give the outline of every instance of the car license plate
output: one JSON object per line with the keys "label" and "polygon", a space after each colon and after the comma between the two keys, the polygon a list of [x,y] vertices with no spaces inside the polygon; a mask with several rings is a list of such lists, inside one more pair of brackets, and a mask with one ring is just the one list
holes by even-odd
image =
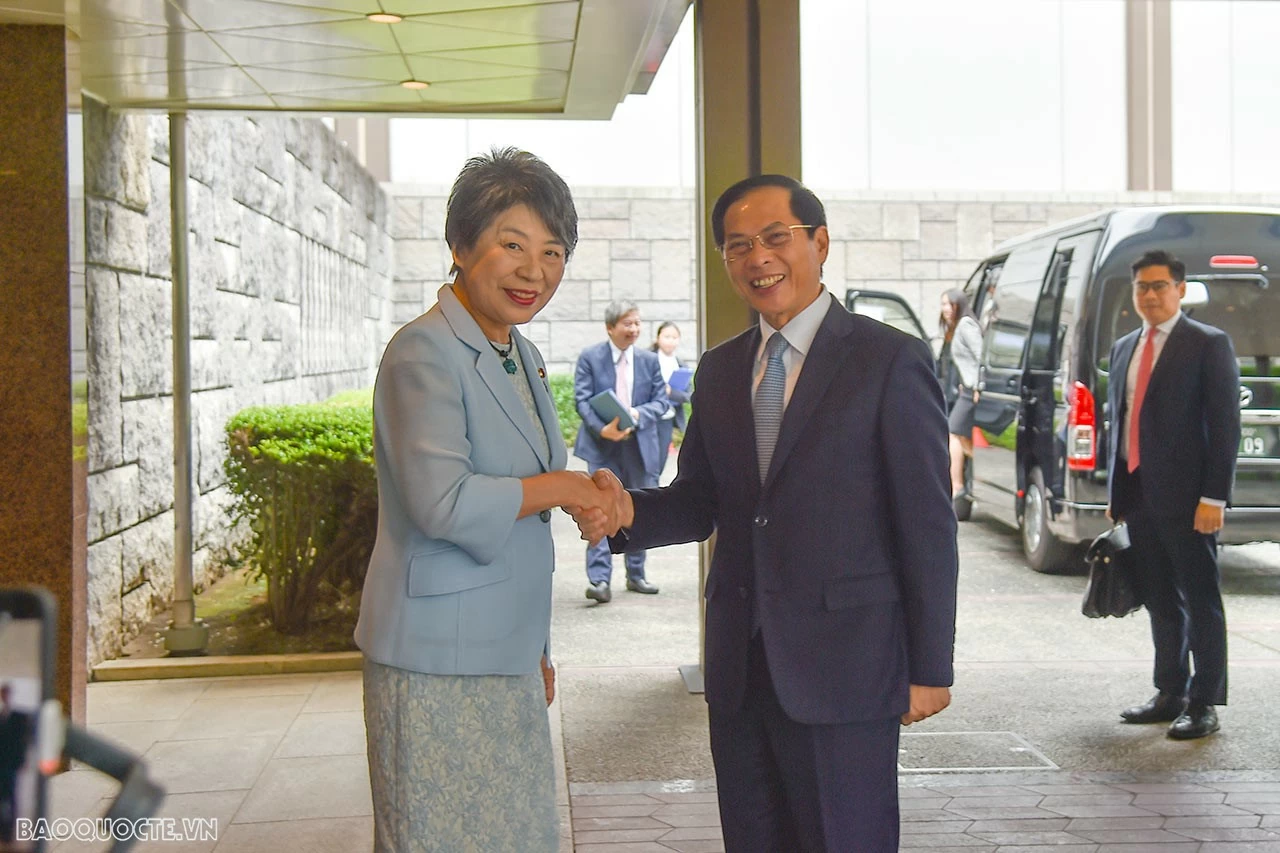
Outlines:
{"label": "car license plate", "polygon": [[1241,440],[1238,454],[1240,458],[1280,458],[1280,426],[1242,426]]}

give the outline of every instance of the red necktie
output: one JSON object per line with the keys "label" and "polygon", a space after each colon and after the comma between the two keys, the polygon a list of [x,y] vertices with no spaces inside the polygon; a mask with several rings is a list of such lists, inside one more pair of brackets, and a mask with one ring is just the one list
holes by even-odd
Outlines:
{"label": "red necktie", "polygon": [[1129,418],[1129,434],[1127,454],[1128,469],[1131,473],[1139,467],[1140,461],[1139,441],[1140,427],[1140,414],[1152,371],[1154,358],[1154,341],[1159,329],[1151,327],[1141,354],[1136,381],[1133,406]]}

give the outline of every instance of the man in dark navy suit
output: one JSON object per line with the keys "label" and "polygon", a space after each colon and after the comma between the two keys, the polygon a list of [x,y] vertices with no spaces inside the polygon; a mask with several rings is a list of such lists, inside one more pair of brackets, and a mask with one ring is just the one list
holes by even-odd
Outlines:
{"label": "man in dark navy suit", "polygon": [[[656,486],[664,463],[666,449],[659,447],[659,423],[670,408],[657,354],[635,346],[642,328],[638,306],[630,302],[612,302],[605,310],[605,325],[609,340],[582,350],[575,369],[575,403],[581,422],[573,453],[586,462],[591,472],[607,468],[629,487]],[[601,541],[587,548],[586,567],[589,584],[585,596],[602,604],[611,601],[612,560],[608,543]],[[606,424],[589,403],[593,396],[612,389],[630,412],[635,428],[621,429],[617,418]],[[626,555],[627,590],[647,594],[657,594],[660,589],[645,578],[645,555],[643,551]]]}
{"label": "man in dark navy suit", "polygon": [[1225,333],[1184,316],[1179,305],[1186,292],[1185,265],[1167,252],[1149,251],[1132,264],[1134,305],[1143,327],[1119,339],[1111,349],[1109,397],[1111,421],[1108,443],[1110,481],[1109,516],[1128,523],[1139,594],[1149,612],[1155,653],[1154,684],[1158,692],[1150,701],[1121,712],[1128,723],[1173,722],[1166,734],[1173,739],[1199,739],[1220,729],[1215,706],[1227,702],[1227,636],[1216,555],[1218,531],[1222,528],[1231,491],[1240,436],[1239,371],[1231,341]]}
{"label": "man in dark navy suit", "polygon": [[740,182],[723,193],[713,209],[713,231],[734,288],[761,317],[749,330],[706,353],[698,367],[693,407],[675,479],[669,487],[627,491],[601,474],[596,483],[614,489],[617,501],[608,521],[583,520],[586,539],[620,524],[610,546],[627,551],[717,537],[706,585],[705,686],[726,851],[849,851],[887,853],[898,850],[899,821],[897,775],[899,728],[943,710],[950,702],[957,576],[956,521],[950,497],[946,416],[930,353],[920,341],[866,317],[850,314],[821,284],[830,242],[823,205],[807,188],[787,176],[763,175]]}

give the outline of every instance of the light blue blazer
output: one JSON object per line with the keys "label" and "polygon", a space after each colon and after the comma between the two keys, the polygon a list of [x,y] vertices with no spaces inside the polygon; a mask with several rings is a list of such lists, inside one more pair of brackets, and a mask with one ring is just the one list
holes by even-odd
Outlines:
{"label": "light blue blazer", "polygon": [[378,533],[364,586],[355,640],[368,659],[386,665],[433,674],[525,674],[537,672],[540,657],[549,647],[553,547],[549,512],[516,519],[522,500],[521,478],[566,467],[566,451],[540,353],[530,342],[511,330],[550,446],[550,459],[543,458],[535,428],[502,365],[472,317],[446,284],[439,292],[437,305],[399,330],[388,344],[380,366],[374,392],[375,453],[379,495]]}

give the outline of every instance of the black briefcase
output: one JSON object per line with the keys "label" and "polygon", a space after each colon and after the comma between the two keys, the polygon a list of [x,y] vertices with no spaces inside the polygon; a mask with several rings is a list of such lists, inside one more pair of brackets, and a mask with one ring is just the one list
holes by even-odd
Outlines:
{"label": "black briefcase", "polygon": [[1129,549],[1128,527],[1122,522],[1095,538],[1086,551],[1085,559],[1089,566],[1089,579],[1082,606],[1082,613],[1089,618],[1122,617],[1142,607],[1133,579],[1132,553]]}

